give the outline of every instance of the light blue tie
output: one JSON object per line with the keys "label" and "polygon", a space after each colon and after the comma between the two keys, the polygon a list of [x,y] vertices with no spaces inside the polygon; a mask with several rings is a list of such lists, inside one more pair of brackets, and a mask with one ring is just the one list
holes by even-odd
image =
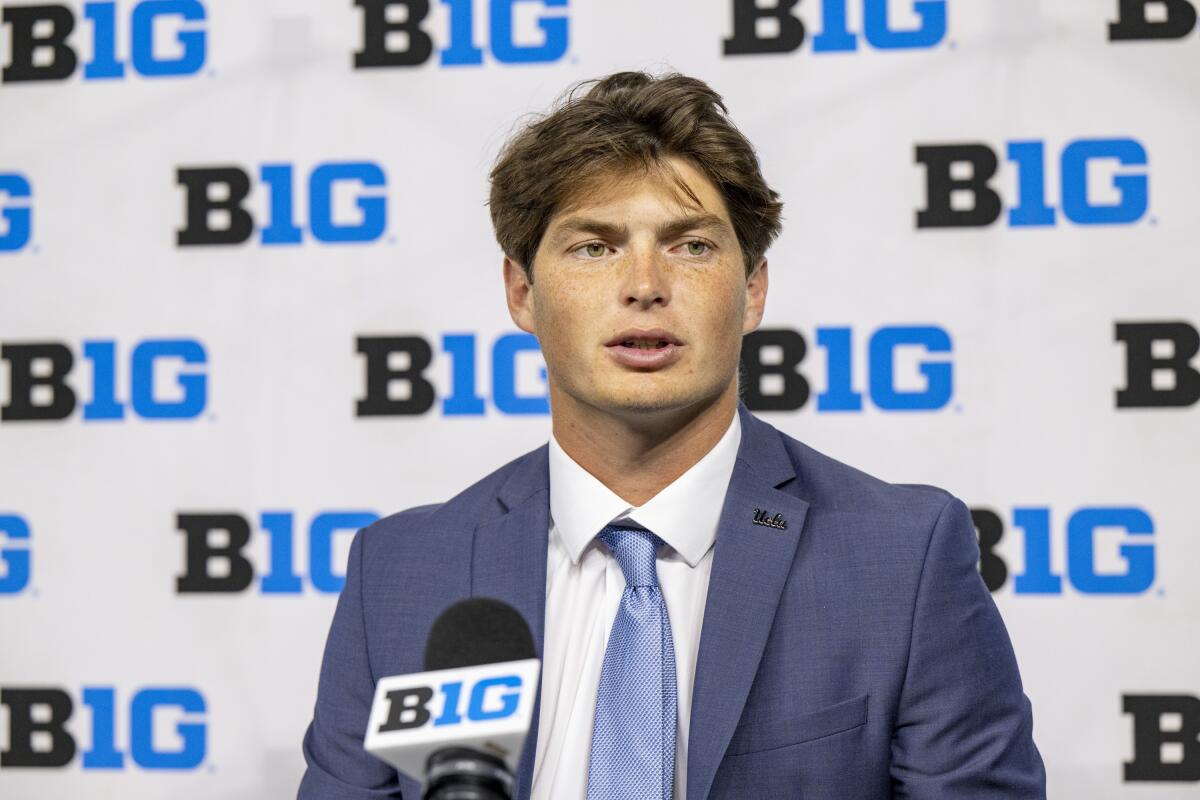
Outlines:
{"label": "light blue tie", "polygon": [[607,644],[597,697],[588,776],[587,800],[672,800],[673,793],[677,714],[675,655],[669,618],[656,573],[656,551],[663,541],[647,530],[609,525],[596,536],[608,547],[624,573],[626,584]]}

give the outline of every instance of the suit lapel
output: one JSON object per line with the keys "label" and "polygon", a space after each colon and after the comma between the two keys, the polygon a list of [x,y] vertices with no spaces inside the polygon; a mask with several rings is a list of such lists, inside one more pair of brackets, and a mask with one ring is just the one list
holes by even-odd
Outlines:
{"label": "suit lapel", "polygon": [[[543,651],[549,512],[547,447],[542,447],[529,455],[518,465],[497,493],[502,515],[482,524],[476,529],[472,559],[471,594],[477,597],[490,597],[504,601],[518,610],[529,624],[539,659]],[[540,713],[540,679],[532,719],[516,777],[517,798],[527,798],[530,792]]]}
{"label": "suit lapel", "polygon": [[[705,799],[739,719],[765,647],[782,591],[791,570],[809,504],[779,487],[795,479],[795,470],[777,431],[740,408],[743,437],[719,523],[697,661],[690,724],[687,787],[687,800]],[[778,513],[787,525],[784,530],[755,523],[756,509],[773,518]]]}

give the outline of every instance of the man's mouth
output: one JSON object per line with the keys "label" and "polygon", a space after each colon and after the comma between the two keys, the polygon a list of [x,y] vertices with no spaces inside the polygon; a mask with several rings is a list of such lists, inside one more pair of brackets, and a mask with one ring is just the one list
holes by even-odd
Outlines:
{"label": "man's mouth", "polygon": [[639,371],[651,371],[667,367],[677,362],[681,357],[684,343],[668,331],[659,329],[633,329],[622,332],[606,343],[606,348],[613,359],[622,366]]}
{"label": "man's mouth", "polygon": [[681,341],[670,332],[662,329],[630,329],[622,332],[608,341],[606,345],[610,347],[621,347],[651,350],[664,348],[674,345],[682,345]]}

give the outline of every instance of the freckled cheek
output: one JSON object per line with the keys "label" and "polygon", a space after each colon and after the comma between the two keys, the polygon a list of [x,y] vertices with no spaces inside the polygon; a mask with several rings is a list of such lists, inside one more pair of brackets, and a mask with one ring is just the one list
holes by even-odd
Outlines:
{"label": "freckled cheek", "polygon": [[599,291],[585,287],[554,285],[546,287],[545,293],[538,303],[537,322],[540,340],[549,360],[566,361],[586,355],[590,344],[600,335],[596,331],[602,324],[598,302]]}
{"label": "freckled cheek", "polygon": [[706,296],[703,307],[695,317],[695,324],[704,324],[705,330],[697,332],[702,334],[707,343],[709,368],[720,372],[739,359],[742,333],[744,298],[739,285],[731,283],[712,291]]}
{"label": "freckled cheek", "polygon": [[727,285],[718,287],[711,287],[702,295],[697,314],[694,318],[697,322],[703,320],[712,335],[724,335],[732,329],[741,330],[745,300],[737,285]]}

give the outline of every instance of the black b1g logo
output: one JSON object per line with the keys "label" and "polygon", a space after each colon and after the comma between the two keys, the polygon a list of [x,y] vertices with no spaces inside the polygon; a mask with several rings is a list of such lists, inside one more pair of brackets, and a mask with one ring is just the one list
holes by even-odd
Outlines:
{"label": "black b1g logo", "polygon": [[1200,369],[1196,358],[1200,351],[1200,330],[1188,322],[1177,320],[1148,322],[1118,322],[1115,326],[1115,340],[1125,345],[1125,386],[1116,391],[1116,408],[1186,408],[1200,403]]}
{"label": "black b1g logo", "polygon": [[1200,782],[1200,697],[1180,694],[1176,695],[1123,695],[1122,711],[1133,716],[1133,759],[1124,764],[1124,782]]}
{"label": "black b1g logo", "polygon": [[1191,0],[1118,0],[1118,19],[1108,25],[1108,37],[1110,41],[1168,40],[1179,39],[1188,35],[1196,28],[1197,11]]}

